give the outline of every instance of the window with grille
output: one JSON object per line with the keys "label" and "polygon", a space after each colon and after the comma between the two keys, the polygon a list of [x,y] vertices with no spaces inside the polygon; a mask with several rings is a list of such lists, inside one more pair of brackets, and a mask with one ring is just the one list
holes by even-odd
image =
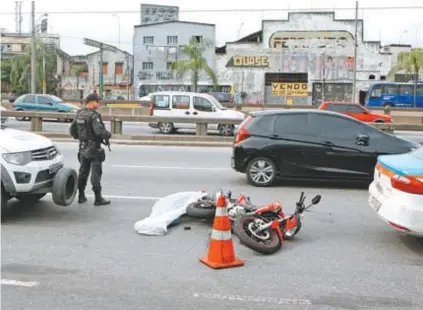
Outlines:
{"label": "window with grille", "polygon": [[154,66],[153,62],[143,62],[142,65],[142,69],[145,70],[153,70]]}
{"label": "window with grille", "polygon": [[178,42],[178,37],[176,36],[167,36],[167,43],[168,45],[177,44]]}
{"label": "window with grille", "polygon": [[154,44],[154,37],[152,36],[144,36],[143,39],[143,44]]}

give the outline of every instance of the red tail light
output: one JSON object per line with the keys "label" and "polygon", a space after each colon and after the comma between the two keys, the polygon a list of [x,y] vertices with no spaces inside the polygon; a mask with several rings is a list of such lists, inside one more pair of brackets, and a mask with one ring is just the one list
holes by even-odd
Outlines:
{"label": "red tail light", "polygon": [[236,145],[247,139],[251,136],[250,132],[245,128],[248,123],[252,120],[252,116],[248,116],[240,125],[237,131],[234,144]]}
{"label": "red tail light", "polygon": [[423,195],[423,182],[418,179],[414,177],[408,176],[403,176],[395,175],[391,177],[391,183],[392,187],[403,192],[409,193],[412,194]]}

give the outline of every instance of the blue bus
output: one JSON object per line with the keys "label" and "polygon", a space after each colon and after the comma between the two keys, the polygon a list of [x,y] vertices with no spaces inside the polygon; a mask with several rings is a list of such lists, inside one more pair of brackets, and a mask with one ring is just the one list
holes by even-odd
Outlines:
{"label": "blue bus", "polygon": [[[368,107],[414,107],[414,83],[379,82],[381,83],[375,83],[370,86],[367,92],[364,104]],[[423,107],[423,83],[417,83],[416,104],[417,107]]]}

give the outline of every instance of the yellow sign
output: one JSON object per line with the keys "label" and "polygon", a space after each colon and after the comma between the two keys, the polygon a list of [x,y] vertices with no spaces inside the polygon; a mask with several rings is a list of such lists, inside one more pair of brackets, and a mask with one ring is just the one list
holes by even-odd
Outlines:
{"label": "yellow sign", "polygon": [[308,96],[308,87],[307,83],[272,83],[272,95],[277,96],[303,97]]}
{"label": "yellow sign", "polygon": [[228,62],[226,66],[227,67],[254,67],[258,68],[269,67],[269,65],[268,56],[233,56]]}

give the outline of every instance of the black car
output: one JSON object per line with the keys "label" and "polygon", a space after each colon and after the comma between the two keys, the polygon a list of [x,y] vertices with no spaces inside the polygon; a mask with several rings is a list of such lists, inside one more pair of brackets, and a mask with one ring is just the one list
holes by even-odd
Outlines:
{"label": "black car", "polygon": [[277,179],[318,180],[336,180],[366,182],[372,182],[377,155],[405,153],[422,145],[388,134],[348,116],[333,112],[318,110],[285,110],[252,112],[239,127],[234,142],[232,162],[232,168],[241,173],[246,173],[248,181],[255,186],[265,187],[270,185]]}

